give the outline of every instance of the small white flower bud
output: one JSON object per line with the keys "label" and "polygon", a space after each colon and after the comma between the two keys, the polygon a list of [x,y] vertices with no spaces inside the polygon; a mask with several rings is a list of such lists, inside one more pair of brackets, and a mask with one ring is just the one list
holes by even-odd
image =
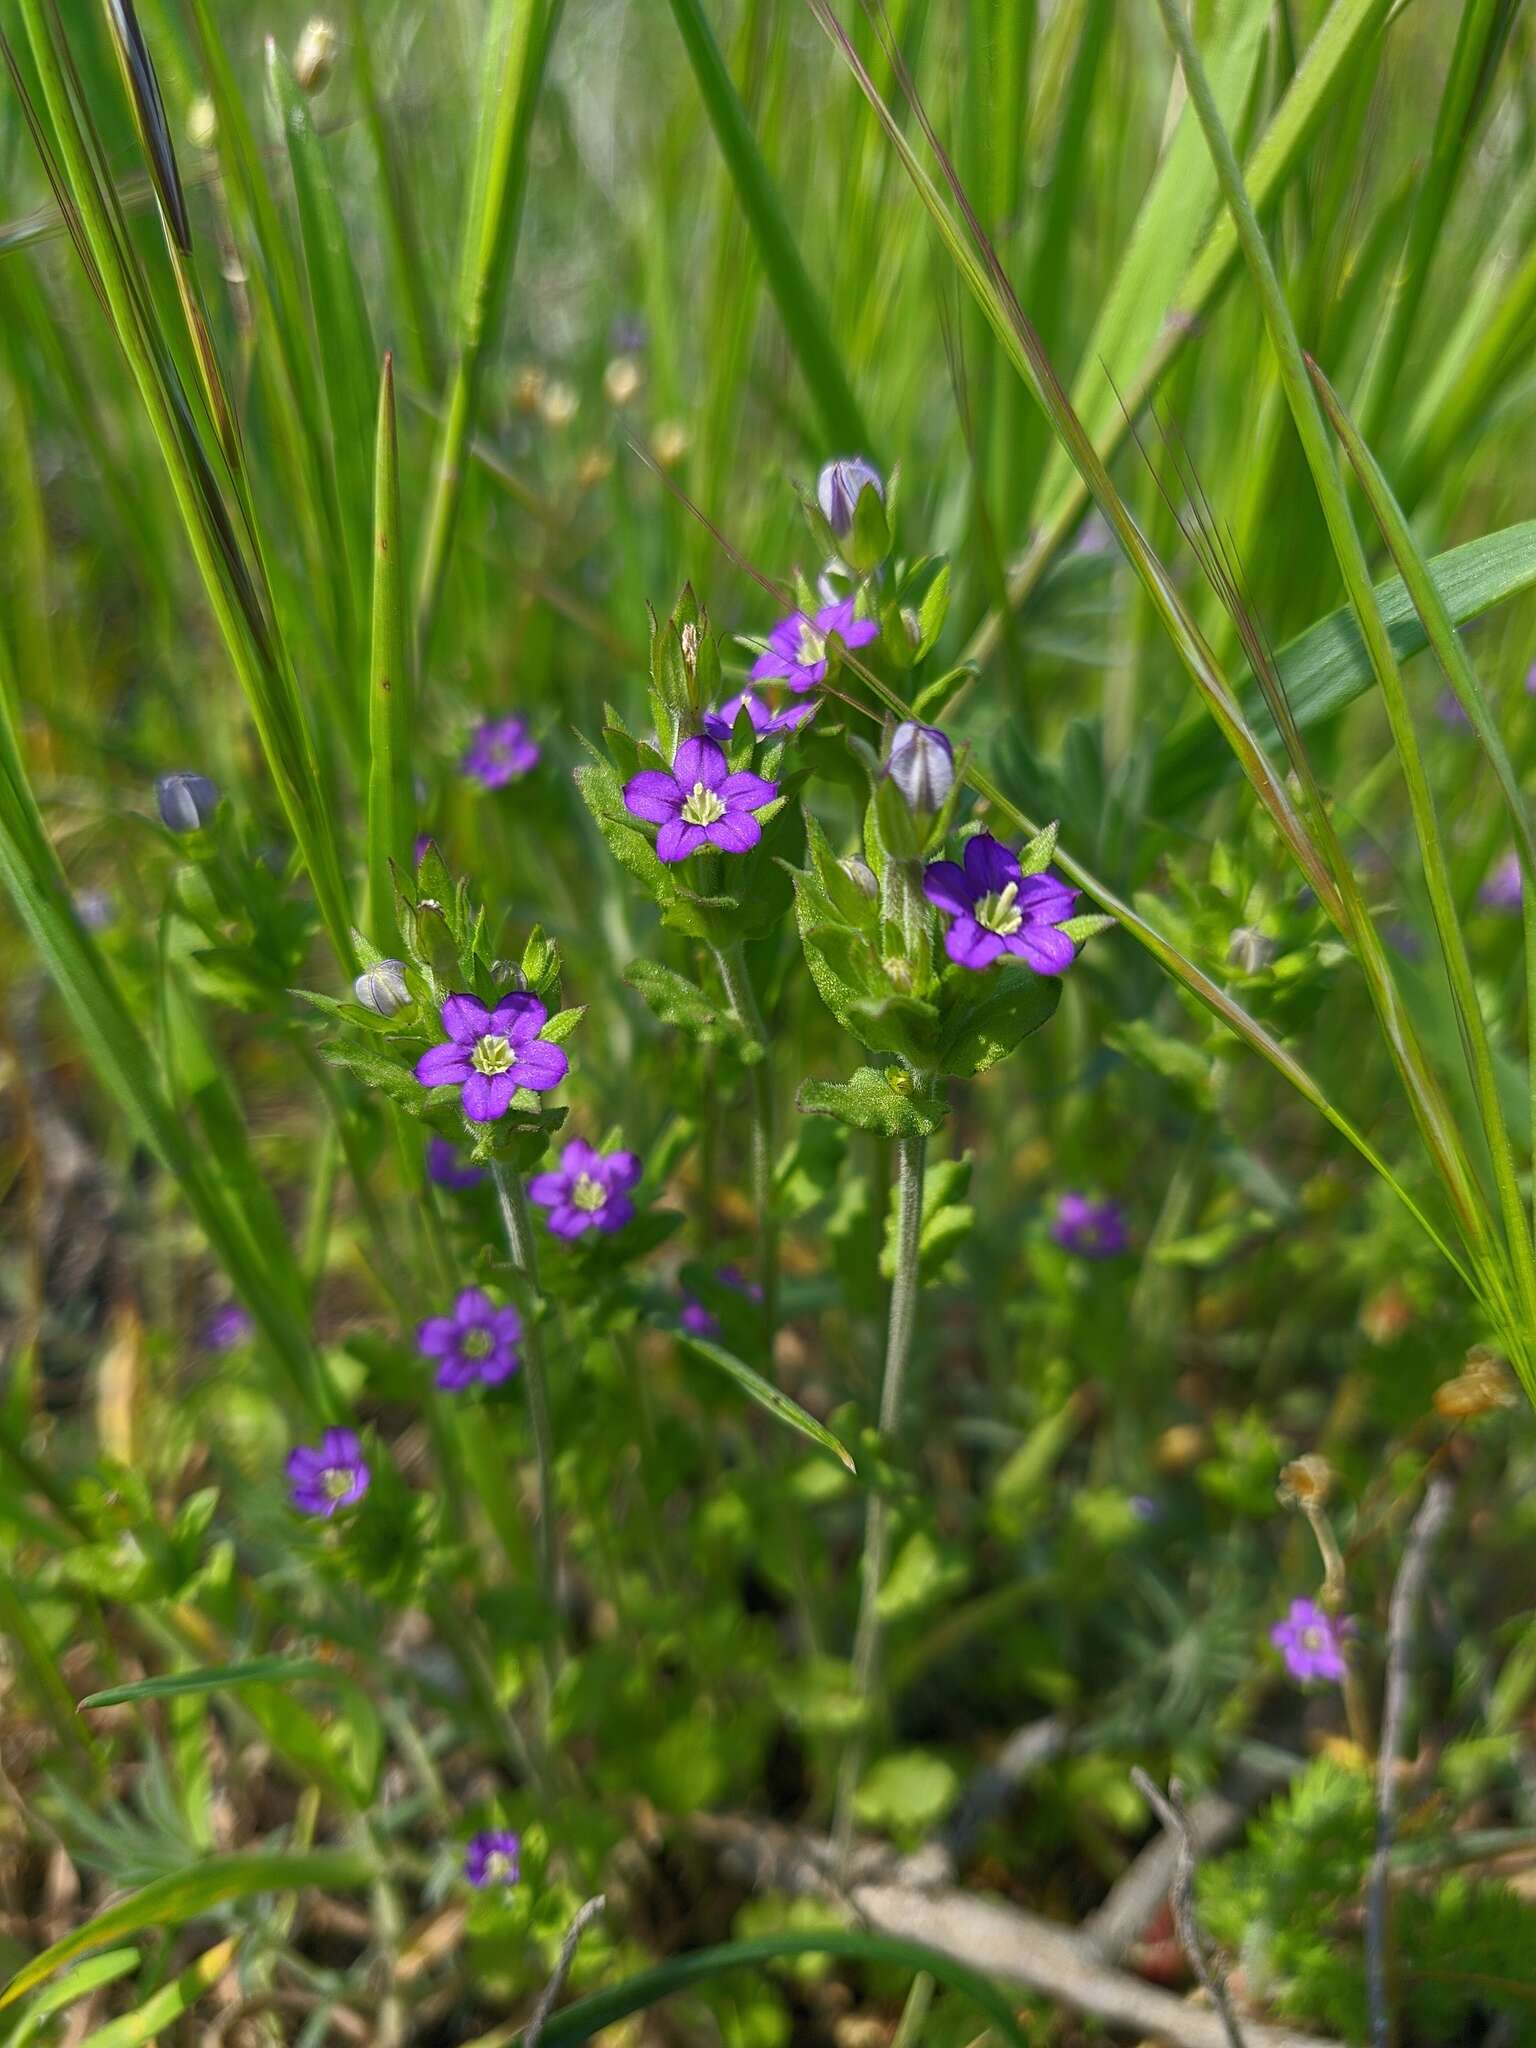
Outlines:
{"label": "small white flower bud", "polygon": [[220,800],[219,788],[209,777],[186,770],[157,778],[155,790],[160,816],[167,829],[178,834],[192,834],[206,827],[212,819]]}
{"label": "small white flower bud", "polygon": [[294,51],[293,68],[298,85],[307,95],[316,95],[324,89],[333,71],[338,47],[338,36],[334,24],[324,17],[315,16],[306,24]]}
{"label": "small white flower bud", "polygon": [[837,536],[842,539],[851,531],[859,497],[865,486],[872,486],[883,503],[884,483],[878,471],[862,457],[846,457],[834,460],[823,467],[818,478],[817,497],[822,513]]}
{"label": "small white flower bud", "polygon": [[908,720],[898,726],[893,736],[886,762],[887,773],[915,812],[935,812],[943,805],[954,784],[954,762],[952,745],[943,731]]}
{"label": "small white flower bud", "polygon": [[354,997],[360,1005],[382,1018],[390,1018],[413,1001],[407,985],[405,963],[394,959],[385,959],[359,974],[353,984]]}

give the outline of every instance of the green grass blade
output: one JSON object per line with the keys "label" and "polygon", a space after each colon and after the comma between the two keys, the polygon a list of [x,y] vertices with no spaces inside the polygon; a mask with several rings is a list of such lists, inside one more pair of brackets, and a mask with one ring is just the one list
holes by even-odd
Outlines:
{"label": "green grass blade", "polygon": [[368,706],[369,754],[368,803],[368,894],[371,938],[382,948],[392,943],[396,921],[392,861],[403,874],[409,872],[412,835],[411,752],[414,721],[414,683],[410,666],[402,553],[396,412],[392,357],[385,357],[379,392],[374,480],[372,626]]}
{"label": "green grass blade", "polygon": [[796,1403],[729,1351],[710,1340],[682,1332],[679,1339],[689,1353],[735,1381],[751,1398],[782,1422],[833,1454],[851,1473],[856,1471],[854,1459],[838,1438]]}
{"label": "green grass blade", "polygon": [[277,1655],[256,1657],[232,1665],[204,1667],[161,1675],[96,1691],[78,1701],[80,1711],[134,1703],[145,1700],[201,1695],[251,1684],[274,1684],[304,1680],[346,1683],[346,1676],[333,1665],[317,1659]]}
{"label": "green grass blade", "polygon": [[86,1921],[30,1960],[0,1992],[0,2010],[10,2005],[85,1952],[149,1929],[163,1932],[225,1904],[259,1894],[307,1889],[348,1890],[364,1887],[377,1872],[372,1859],[356,1851],[277,1851],[217,1856],[154,1881]]}
{"label": "green grass blade", "polygon": [[25,2048],[35,2037],[50,2016],[93,1991],[137,1969],[141,1960],[140,1951],[130,1948],[106,1952],[83,1963],[40,1993],[14,2030],[6,2035],[4,2048]]}
{"label": "green grass blade", "polygon": [[874,460],[876,451],[840,358],[824,308],[802,261],[780,199],[700,0],[670,0],[672,14],[687,52],[715,137],[725,160],[793,350],[833,453],[862,453]]}
{"label": "green grass blade", "polygon": [[819,1954],[924,1973],[970,1999],[1008,2048],[1027,2048],[1026,2038],[1008,2002],[987,1980],[945,1954],[900,1939],[830,1928],[813,1933],[769,1935],[689,1952],[578,2001],[549,2017],[541,2036],[543,2048],[576,2048],[601,2030],[681,1990],[723,1974],[796,1956]]}
{"label": "green grass blade", "polygon": [[93,2031],[81,2041],[78,2048],[144,2048],[159,2041],[167,2029],[211,1988],[230,1968],[239,1945],[239,1937],[230,1937],[205,1951],[130,2013],[124,2014]]}

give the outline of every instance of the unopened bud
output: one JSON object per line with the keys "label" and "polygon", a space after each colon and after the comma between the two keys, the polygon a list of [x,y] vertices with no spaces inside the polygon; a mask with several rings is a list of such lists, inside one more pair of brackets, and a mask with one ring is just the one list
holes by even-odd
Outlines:
{"label": "unopened bud", "polygon": [[157,778],[155,790],[160,817],[170,831],[180,834],[192,834],[206,827],[212,819],[220,800],[219,788],[209,777],[186,770]]}
{"label": "unopened bud", "polygon": [[1227,956],[1228,963],[1244,973],[1260,973],[1274,961],[1278,951],[1276,942],[1253,927],[1237,927],[1231,934]]}
{"label": "unopened bud", "polygon": [[883,503],[884,483],[878,471],[863,457],[838,458],[824,466],[818,478],[817,497],[822,513],[837,536],[842,539],[851,531],[860,494],[866,486],[872,487]]}
{"label": "unopened bud", "polygon": [[637,361],[631,355],[620,355],[613,358],[606,366],[603,377],[604,394],[610,404],[617,408],[627,407],[638,394],[642,380],[642,371]]}
{"label": "unopened bud", "polygon": [[194,148],[201,150],[211,149],[216,141],[218,125],[216,112],[212,99],[205,95],[200,95],[192,101],[187,113],[186,128],[188,140]]}
{"label": "unopened bud", "polygon": [[1465,1420],[1516,1405],[1518,1394],[1502,1359],[1480,1345],[1469,1351],[1461,1373],[1434,1389],[1433,1404],[1437,1413],[1446,1420]]}
{"label": "unopened bud", "polygon": [[318,94],[325,88],[333,71],[338,47],[338,36],[334,24],[324,17],[315,16],[307,23],[296,46],[293,61],[294,75],[301,89],[308,95]]}
{"label": "unopened bud", "polygon": [[1325,1458],[1312,1454],[1287,1463],[1279,1473],[1278,1496],[1283,1504],[1307,1510],[1324,1505],[1332,1489],[1335,1476],[1333,1469]]}
{"label": "unopened bud", "polygon": [[914,983],[914,977],[911,965],[904,957],[897,955],[886,957],[882,963],[883,970],[891,985],[902,993],[910,993]]}
{"label": "unopened bud", "polygon": [[849,855],[840,859],[839,865],[860,892],[871,900],[876,899],[879,893],[878,879],[868,862],[858,855]]}
{"label": "unopened bud", "polygon": [[907,720],[896,728],[885,763],[888,775],[914,811],[929,813],[937,811],[945,802],[954,784],[954,758],[951,743],[942,731]]}
{"label": "unopened bud", "polygon": [[405,963],[395,959],[384,959],[359,974],[353,984],[354,997],[360,1005],[382,1018],[390,1018],[413,1001],[407,985]]}

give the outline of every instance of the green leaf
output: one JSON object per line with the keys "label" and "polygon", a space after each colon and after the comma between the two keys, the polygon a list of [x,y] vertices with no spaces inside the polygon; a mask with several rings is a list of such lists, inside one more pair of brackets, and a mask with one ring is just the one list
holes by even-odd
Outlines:
{"label": "green leaf", "polygon": [[83,1963],[41,1993],[5,2041],[5,2048],[26,2048],[48,2017],[94,1990],[135,1970],[141,1961],[139,1950],[128,1948],[108,1951]]}
{"label": "green leaf", "polygon": [[396,925],[393,870],[408,871],[412,840],[413,800],[411,774],[414,693],[406,631],[393,359],[385,356],[379,393],[374,470],[372,616],[368,700],[369,767],[367,788],[368,886],[372,936],[379,945],[394,943]]}
{"label": "green leaf", "polygon": [[33,1958],[0,1993],[1,2010],[87,1951],[148,1929],[164,1932],[234,1900],[264,1893],[307,1889],[342,1890],[363,1889],[378,1873],[373,1860],[353,1850],[264,1852],[219,1856],[156,1880],[89,1919]]}
{"label": "green leaf", "polygon": [[854,1460],[840,1440],[793,1401],[733,1354],[707,1339],[681,1331],[678,1338],[689,1352],[731,1378],[751,1397],[778,1419],[830,1452],[850,1471],[856,1471]]}
{"label": "green leaf", "polygon": [[1021,1041],[1049,1020],[1060,1001],[1061,985],[1059,978],[1039,975],[1027,969],[1002,968],[994,986],[976,999],[970,994],[971,977],[959,985],[951,983],[947,1026],[940,1046],[939,1063],[944,1072],[964,1079],[984,1071],[1011,1053]]}
{"label": "green leaf", "polygon": [[631,963],[623,977],[661,1023],[686,1030],[704,1044],[719,1042],[730,1027],[730,1020],[706,992],[684,976],[657,962],[639,959]]}
{"label": "green leaf", "polygon": [[876,1762],[859,1783],[855,1803],[857,1815],[866,1824],[901,1832],[923,1832],[937,1825],[952,1805],[959,1791],[959,1777],[951,1763],[920,1749],[888,1755]]}
{"label": "green leaf", "polygon": [[862,1066],[845,1082],[805,1081],[798,1094],[798,1106],[803,1113],[830,1116],[853,1128],[892,1138],[930,1135],[943,1125],[948,1108],[940,1097],[904,1092],[893,1080],[906,1081],[906,1069],[898,1068],[883,1070]]}

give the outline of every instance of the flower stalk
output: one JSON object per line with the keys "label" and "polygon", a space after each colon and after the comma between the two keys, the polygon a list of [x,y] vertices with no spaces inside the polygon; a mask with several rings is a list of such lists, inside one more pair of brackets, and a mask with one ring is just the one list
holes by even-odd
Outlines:
{"label": "flower stalk", "polygon": [[774,1154],[774,1104],[766,1029],[752,988],[740,945],[715,949],[714,955],[733,1018],[761,1055],[749,1064],[752,1099],[751,1168],[752,1199],[758,1222],[764,1326],[769,1350],[777,1325],[778,1289],[778,1225],[773,1178]]}
{"label": "flower stalk", "polygon": [[537,1497],[537,1550],[541,1591],[545,1604],[558,1625],[558,1593],[559,1575],[554,1512],[553,1440],[541,1327],[537,1315],[539,1288],[536,1252],[531,1218],[520,1176],[502,1160],[495,1160],[491,1170],[511,1261],[524,1279],[533,1297],[523,1338],[522,1367],[535,1452]]}
{"label": "flower stalk", "polygon": [[[886,1567],[890,1532],[890,1505],[886,1494],[875,1487],[868,1497],[862,1558],[860,1604],[853,1651],[853,1687],[861,1709],[860,1724],[843,1755],[836,1794],[833,1835],[836,1869],[845,1869],[852,1839],[855,1797],[865,1758],[867,1717],[878,1684],[881,1631],[878,1602]],[[915,1326],[920,1276],[920,1241],[927,1137],[917,1134],[897,1141],[897,1236],[879,1414],[880,1438],[888,1443],[894,1436],[901,1420],[905,1380]]]}

